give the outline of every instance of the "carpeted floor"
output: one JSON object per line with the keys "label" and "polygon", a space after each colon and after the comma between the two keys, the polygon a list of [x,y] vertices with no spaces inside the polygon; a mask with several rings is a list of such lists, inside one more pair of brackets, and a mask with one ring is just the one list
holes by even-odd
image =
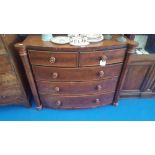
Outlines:
{"label": "carpeted floor", "polygon": [[32,108],[26,108],[22,106],[16,106],[0,107],[0,120],[13,121],[43,121],[148,121],[155,120],[155,98],[151,98],[153,99],[121,99],[118,107],[115,107],[111,105],[106,106],[93,109],[75,110],[62,110],[44,109],[38,112],[35,108],[34,104],[33,102]]}

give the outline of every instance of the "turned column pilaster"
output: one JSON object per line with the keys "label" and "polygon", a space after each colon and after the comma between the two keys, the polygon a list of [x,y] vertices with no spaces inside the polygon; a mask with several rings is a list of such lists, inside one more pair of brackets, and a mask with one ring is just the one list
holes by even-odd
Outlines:
{"label": "turned column pilaster", "polygon": [[137,46],[137,45],[134,41],[134,45],[133,43],[129,43],[127,49],[126,54],[124,60],[123,66],[121,72],[117,86],[115,94],[113,101],[113,105],[117,106],[118,105],[118,101],[120,94],[120,92],[124,83],[125,78],[127,74],[127,70],[128,64],[130,60],[130,56],[135,53],[135,49]]}
{"label": "turned column pilaster", "polygon": [[16,43],[18,44],[15,44],[15,46],[18,51],[20,57],[22,61],[26,74],[31,88],[34,99],[34,100],[36,103],[37,107],[35,107],[39,110],[42,109],[42,104],[41,104],[37,89],[37,87],[35,81],[33,77],[33,74],[32,69],[30,65],[27,51],[25,45],[20,43]]}

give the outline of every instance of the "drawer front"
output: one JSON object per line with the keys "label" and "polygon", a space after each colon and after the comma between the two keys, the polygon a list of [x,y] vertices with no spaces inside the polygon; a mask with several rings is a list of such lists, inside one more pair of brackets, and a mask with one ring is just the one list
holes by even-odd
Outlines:
{"label": "drawer front", "polygon": [[78,53],[73,53],[69,52],[71,53],[65,53],[67,52],[63,53],[54,52],[42,51],[29,51],[29,55],[31,63],[35,65],[51,66],[68,67],[76,67],[78,63]]}
{"label": "drawer front", "polygon": [[59,68],[47,67],[33,66],[33,70],[36,80],[54,81],[77,81],[100,80],[108,78],[111,78],[115,76],[119,76],[119,75],[121,71],[122,65],[120,64],[116,64],[118,65],[110,65],[106,67],[100,67],[76,68]]}
{"label": "drawer front", "polygon": [[116,88],[117,80],[119,78],[114,78],[112,79],[108,79],[99,81],[83,82],[45,82],[41,81],[37,82],[38,89],[40,94],[53,94],[70,95],[88,94],[108,92],[114,92]]}
{"label": "drawer front", "polygon": [[103,51],[87,52],[81,52],[80,55],[80,66],[95,66],[100,65],[100,60],[106,61],[106,64],[110,64],[123,62],[125,55],[125,53],[126,49],[118,49],[114,50]]}
{"label": "drawer front", "polygon": [[51,108],[65,108],[69,109],[82,108],[86,108],[95,107],[108,104],[111,104],[113,100],[114,94],[115,93],[109,93],[107,94],[94,95],[86,96],[81,96],[71,97],[67,96],[65,97],[54,95],[56,96],[48,95],[41,95],[41,101],[43,105],[43,106]]}
{"label": "drawer front", "polygon": [[5,55],[0,55],[0,73],[4,73],[12,70],[11,65],[7,56]]}

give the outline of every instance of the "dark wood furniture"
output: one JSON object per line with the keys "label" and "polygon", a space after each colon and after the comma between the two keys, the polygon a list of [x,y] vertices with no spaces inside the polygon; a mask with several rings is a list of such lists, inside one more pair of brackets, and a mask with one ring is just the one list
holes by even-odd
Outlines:
{"label": "dark wood furniture", "polygon": [[[15,45],[18,50],[26,72],[32,91],[38,110],[43,107],[56,108],[65,108],[69,109],[82,108],[86,108],[95,107],[108,104],[112,104],[117,105],[120,91],[129,58],[137,44],[133,41],[128,40],[125,44],[114,40],[119,36],[114,36],[112,40],[105,40],[101,42],[97,43],[93,43],[85,47],[79,47],[68,45],[60,45],[54,44],[50,42],[45,42],[41,41],[40,35],[31,35],[26,38],[24,42]],[[100,65],[100,59],[107,62],[106,66],[102,67]]]}
{"label": "dark wood furniture", "polygon": [[26,88],[24,85],[24,79],[22,82],[21,73],[20,71],[19,73],[19,68],[17,67],[21,64],[19,63],[18,63],[16,58],[15,55],[14,43],[18,42],[17,35],[0,35],[0,105],[4,105],[15,104],[15,105],[20,104],[27,106],[31,105],[29,103],[28,95],[27,95],[25,90]]}
{"label": "dark wood furniture", "polygon": [[122,98],[133,97],[155,97],[155,54],[145,55],[132,54],[130,58],[127,69],[127,73],[125,77],[125,79],[121,92],[121,96]]}
{"label": "dark wood furniture", "polygon": [[[133,53],[130,58],[129,61],[127,69],[127,74],[126,72],[125,78],[121,92],[121,98],[130,98],[128,97],[134,98],[134,97],[136,98],[155,97],[155,54],[151,54],[147,55],[148,54],[143,55],[139,55],[135,53]],[[127,37],[133,40],[134,40],[135,36],[134,34],[130,35],[128,33]]]}

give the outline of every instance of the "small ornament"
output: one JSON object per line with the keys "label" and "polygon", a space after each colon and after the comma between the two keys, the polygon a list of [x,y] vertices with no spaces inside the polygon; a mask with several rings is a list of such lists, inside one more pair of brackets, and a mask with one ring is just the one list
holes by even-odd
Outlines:
{"label": "small ornament", "polygon": [[43,34],[41,35],[42,41],[50,41],[53,37],[53,35],[51,34]]}
{"label": "small ornament", "polygon": [[112,35],[108,34],[105,34],[104,37],[105,40],[111,40],[112,39]]}

